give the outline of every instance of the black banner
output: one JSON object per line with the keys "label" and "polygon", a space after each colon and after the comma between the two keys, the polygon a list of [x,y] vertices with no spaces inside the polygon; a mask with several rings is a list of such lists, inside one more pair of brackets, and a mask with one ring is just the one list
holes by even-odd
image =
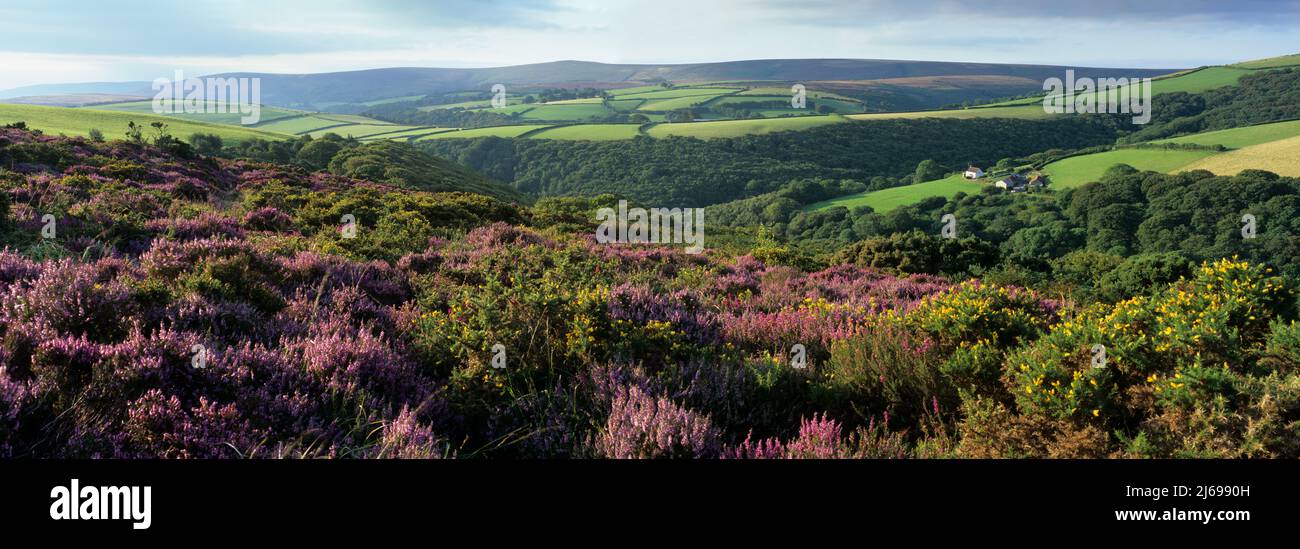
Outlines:
{"label": "black banner", "polygon": [[896,461],[639,462],[635,461],[10,461],[0,464],[5,487],[0,509],[5,531],[145,540],[191,539],[195,532],[218,532],[221,538],[269,532],[296,538],[323,538],[379,532],[416,534],[445,529],[523,537],[564,529],[598,527],[641,528],[683,521],[738,536],[765,535],[772,527],[810,540],[848,527],[876,532],[910,531],[932,536],[1033,536],[1025,539],[1106,539],[1115,532],[1199,538],[1280,532],[1295,519],[1295,464],[1277,461]]}

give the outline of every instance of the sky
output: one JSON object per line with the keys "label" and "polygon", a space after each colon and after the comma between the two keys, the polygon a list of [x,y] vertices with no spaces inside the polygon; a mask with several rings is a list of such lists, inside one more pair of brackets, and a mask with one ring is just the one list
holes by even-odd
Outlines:
{"label": "sky", "polygon": [[616,63],[678,63],[779,58],[858,58],[1052,64],[1136,68],[1183,68],[1226,63],[1300,52],[1300,0],[1089,0],[1082,2],[1003,0],[353,0],[198,0],[170,3],[129,0],[6,0],[0,7],[0,90],[29,84],[145,80],[171,76],[177,68],[191,75],[238,71],[306,73],[398,66],[445,67],[488,67],[571,59]]}

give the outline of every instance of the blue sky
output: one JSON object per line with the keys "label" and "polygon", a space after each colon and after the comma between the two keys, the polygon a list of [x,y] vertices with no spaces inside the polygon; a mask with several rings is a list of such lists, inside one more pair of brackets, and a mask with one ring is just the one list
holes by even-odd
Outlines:
{"label": "blue sky", "polygon": [[170,75],[175,68],[198,74],[232,71],[302,73],[393,66],[497,66],[567,59],[635,63],[699,62],[743,59],[836,57],[1061,64],[1163,68],[1189,67],[1300,52],[1300,0],[1093,0],[1055,4],[1017,0],[446,0],[201,1],[170,3],[137,1],[7,0],[0,8],[0,89],[36,83],[147,80]]}

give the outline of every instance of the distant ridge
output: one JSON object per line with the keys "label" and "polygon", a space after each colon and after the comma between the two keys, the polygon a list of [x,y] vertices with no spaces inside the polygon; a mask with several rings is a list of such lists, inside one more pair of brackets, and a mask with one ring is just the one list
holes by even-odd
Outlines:
{"label": "distant ridge", "polygon": [[[661,81],[694,82],[721,80],[757,80],[794,81],[832,80],[851,81],[946,76],[1014,77],[1040,81],[1073,68],[1082,76],[1155,76],[1172,72],[1178,69],[1140,69],[1010,64],[861,59],[768,59],[686,64],[609,64],[574,60],[491,68],[430,68],[404,67],[310,74],[228,73],[213,76],[262,78],[262,102],[271,105],[299,108],[308,108],[331,103],[350,103],[405,96],[474,89],[488,90],[492,84],[618,87]],[[0,91],[0,98],[65,94],[92,94],[154,95],[148,82],[39,85]]]}

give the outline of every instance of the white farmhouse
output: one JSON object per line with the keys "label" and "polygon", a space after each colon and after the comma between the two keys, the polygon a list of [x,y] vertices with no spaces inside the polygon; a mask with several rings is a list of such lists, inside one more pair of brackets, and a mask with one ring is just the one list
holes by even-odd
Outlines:
{"label": "white farmhouse", "polygon": [[1029,181],[1022,174],[1013,174],[996,182],[995,186],[1000,189],[1007,190],[1014,192],[1018,192],[1023,191]]}

